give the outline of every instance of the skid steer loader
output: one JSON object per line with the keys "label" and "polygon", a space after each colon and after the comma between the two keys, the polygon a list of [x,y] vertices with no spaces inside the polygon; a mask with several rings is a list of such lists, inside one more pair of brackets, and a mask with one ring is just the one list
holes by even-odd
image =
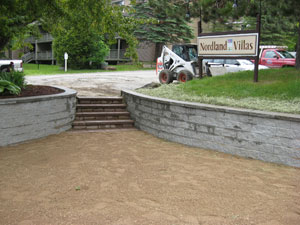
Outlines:
{"label": "skid steer loader", "polygon": [[[156,71],[159,77],[159,79],[160,83],[164,84],[168,84],[174,81],[174,80],[178,80],[180,82],[185,82],[193,79],[193,77],[197,76],[197,71],[199,71],[195,68],[198,66],[196,60],[191,60],[189,57],[189,61],[186,61],[181,57],[176,54],[167,47],[163,46],[162,52],[161,55],[157,60],[157,64]],[[182,49],[185,51],[190,51],[185,54],[186,55],[196,55],[197,53],[195,49],[195,53],[192,47],[187,49]]]}

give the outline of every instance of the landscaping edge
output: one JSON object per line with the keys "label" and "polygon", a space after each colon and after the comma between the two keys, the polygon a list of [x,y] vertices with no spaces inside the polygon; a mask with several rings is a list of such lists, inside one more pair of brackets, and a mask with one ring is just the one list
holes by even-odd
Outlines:
{"label": "landscaping edge", "polygon": [[245,157],[291,166],[300,167],[300,115],[270,112],[266,112],[255,110],[243,109],[180,101],[166,99],[149,96],[126,90],[122,90],[122,95],[136,127],[142,130],[164,139],[195,147],[203,148]]}
{"label": "landscaping edge", "polygon": [[64,90],[64,92],[59,94],[35,96],[31,97],[14,98],[6,99],[0,99],[0,113],[1,117],[0,124],[0,146],[5,146],[22,142],[39,138],[45,137],[52,134],[58,134],[71,128],[73,119],[74,121],[76,110],[76,91],[68,88],[57,86],[52,86]]}

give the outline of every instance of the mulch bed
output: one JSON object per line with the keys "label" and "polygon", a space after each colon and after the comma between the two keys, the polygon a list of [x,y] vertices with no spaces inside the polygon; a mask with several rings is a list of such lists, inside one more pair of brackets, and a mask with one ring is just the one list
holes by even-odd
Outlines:
{"label": "mulch bed", "polygon": [[47,95],[58,94],[64,92],[64,90],[57,88],[49,86],[37,85],[27,85],[26,88],[22,89],[20,94],[18,95],[12,95],[7,93],[0,95],[0,99],[14,98],[25,97],[30,97],[34,96]]}

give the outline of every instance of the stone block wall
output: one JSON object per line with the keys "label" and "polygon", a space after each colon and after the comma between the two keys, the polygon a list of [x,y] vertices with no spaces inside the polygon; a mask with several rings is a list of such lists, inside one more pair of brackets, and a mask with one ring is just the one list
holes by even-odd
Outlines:
{"label": "stone block wall", "polygon": [[47,136],[52,134],[56,134],[70,129],[75,116],[76,106],[76,91],[70,89],[59,87],[60,89],[64,89],[66,92],[58,94],[42,96],[21,98],[0,99],[0,146],[4,146],[30,140]]}
{"label": "stone block wall", "polygon": [[143,130],[161,138],[195,147],[214,150],[235,155],[298,167],[300,167],[300,115],[266,112],[202,104],[183,102],[152,97],[140,94],[130,91],[122,91],[122,94],[137,128]]}

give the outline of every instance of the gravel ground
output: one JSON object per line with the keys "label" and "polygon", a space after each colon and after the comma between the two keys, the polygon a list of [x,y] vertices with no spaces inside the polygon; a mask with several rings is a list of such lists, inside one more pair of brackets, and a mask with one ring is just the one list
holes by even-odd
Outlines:
{"label": "gravel ground", "polygon": [[[164,141],[142,131],[132,130],[129,131],[79,132],[66,132],[30,142],[8,147],[0,147],[0,225],[48,225],[53,224],[92,225],[96,224],[113,225],[200,225],[300,225],[300,169],[252,160]],[[27,81],[32,84],[65,86],[77,90],[81,96],[106,96],[119,95],[121,89],[134,89],[149,83],[158,81],[154,71],[137,71],[133,72],[117,72],[86,74],[74,74],[43,76],[28,76]]]}
{"label": "gravel ground", "polygon": [[77,91],[79,96],[120,96],[120,90],[124,89],[133,90],[137,88],[141,87],[152,82],[159,82],[155,70],[144,70],[142,71],[108,72],[94,73],[70,74],[47,75],[37,76],[26,76],[26,80],[29,84],[42,85],[51,85],[62,86],[74,89]]}
{"label": "gravel ground", "polygon": [[52,224],[93,225],[202,225],[300,225],[300,169],[242,158],[165,141],[143,132],[134,131],[76,132],[68,132],[15,146],[0,148],[0,225],[48,225]]}

